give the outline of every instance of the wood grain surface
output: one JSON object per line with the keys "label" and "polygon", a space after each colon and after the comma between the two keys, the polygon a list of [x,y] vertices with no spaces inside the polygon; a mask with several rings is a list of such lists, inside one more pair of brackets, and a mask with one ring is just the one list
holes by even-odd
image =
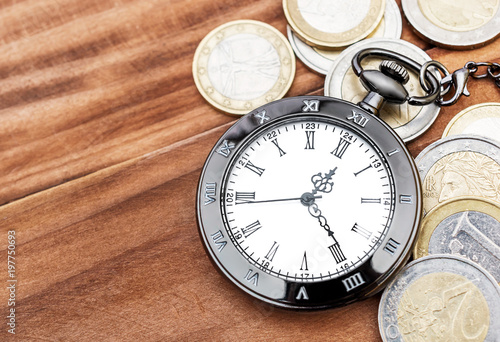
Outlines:
{"label": "wood grain surface", "polygon": [[[286,24],[281,1],[215,0],[84,0],[0,0],[0,340],[17,339],[21,341],[200,341],[283,340],[380,341],[377,319],[379,296],[340,309],[303,313],[274,308],[252,299],[223,278],[210,263],[199,238],[195,212],[195,198],[198,179],[205,159],[212,146],[235,119],[218,112],[205,102],[195,87],[191,72],[193,54],[199,42],[212,29],[230,20],[251,19],[263,21],[286,33]],[[408,147],[414,156],[439,137],[448,121],[463,108],[482,102],[500,102],[500,91],[488,80],[471,80],[468,85],[472,95],[452,107],[444,108],[432,128]],[[405,20],[402,38],[419,46],[450,69],[461,68],[468,60],[500,62],[500,40],[473,51],[454,51],[437,48],[419,39]],[[9,300],[7,257],[8,231],[15,231],[16,321],[15,335],[8,333]],[[287,96],[323,93],[324,77],[312,73],[298,59],[296,77]]]}

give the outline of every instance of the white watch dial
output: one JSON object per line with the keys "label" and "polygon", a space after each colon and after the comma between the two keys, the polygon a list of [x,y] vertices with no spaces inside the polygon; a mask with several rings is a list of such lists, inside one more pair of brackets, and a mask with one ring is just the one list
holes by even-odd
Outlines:
{"label": "white watch dial", "polygon": [[222,209],[227,232],[242,255],[252,264],[264,271],[284,279],[302,282],[326,280],[336,278],[361,265],[372,255],[386,234],[393,216],[395,191],[393,177],[384,156],[371,142],[356,131],[345,127],[334,120],[302,117],[282,121],[249,138],[227,170],[222,191]]}

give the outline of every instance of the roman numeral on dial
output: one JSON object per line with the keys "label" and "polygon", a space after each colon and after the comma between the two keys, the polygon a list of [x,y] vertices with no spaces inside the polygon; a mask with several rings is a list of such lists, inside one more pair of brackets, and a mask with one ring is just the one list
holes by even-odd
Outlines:
{"label": "roman numeral on dial", "polygon": [[369,239],[372,233],[368,230],[360,226],[356,223],[355,223],[351,230],[352,231],[358,234],[367,239]]}
{"label": "roman numeral on dial", "polygon": [[346,260],[346,258],[343,253],[338,242],[335,242],[335,243],[328,247],[332,254],[337,264],[342,262]]}
{"label": "roman numeral on dial", "polygon": [[254,272],[253,270],[249,269],[244,278],[247,281],[251,283],[255,286],[258,286],[259,274],[258,272]]}
{"label": "roman numeral on dial", "polygon": [[365,127],[368,122],[370,119],[366,116],[360,113],[358,113],[353,110],[351,116],[347,117],[346,116],[347,120],[351,120],[355,123],[361,127]]}
{"label": "roman numeral on dial", "polygon": [[381,202],[381,198],[361,198],[361,203],[364,204],[380,204]]}
{"label": "roman numeral on dial", "polygon": [[216,198],[216,196],[217,184],[214,182],[209,182],[205,184],[205,200],[204,205],[207,205],[212,203],[215,202]]}
{"label": "roman numeral on dial", "polygon": [[399,242],[391,238],[390,238],[386,245],[385,244],[384,251],[385,251],[390,254],[393,255],[397,250],[400,244]]}
{"label": "roman numeral on dial", "polygon": [[212,238],[219,252],[221,252],[227,244],[227,242],[228,241],[224,240],[224,236],[221,230],[220,230],[215,233],[211,235]]}
{"label": "roman numeral on dial", "polygon": [[296,300],[309,300],[309,297],[305,287],[303,286],[302,286],[299,291],[296,297]]}
{"label": "roman numeral on dial", "polygon": [[245,238],[247,238],[261,228],[263,228],[258,220],[241,229],[242,232]]}
{"label": "roman numeral on dial", "polygon": [[279,247],[279,245],[275,240],[274,242],[268,253],[266,254],[265,259],[272,261]]}
{"label": "roman numeral on dial", "polygon": [[308,271],[308,267],[306,251],[304,251],[304,253],[300,269],[302,271]]}
{"label": "roman numeral on dial", "polygon": [[230,154],[232,150],[233,149],[235,148],[235,144],[226,140],[224,140],[219,146],[216,151],[219,154],[227,158]]}
{"label": "roman numeral on dial", "polygon": [[238,192],[237,190],[236,195],[236,203],[234,204],[242,204],[250,202],[255,200],[255,192]]}
{"label": "roman numeral on dial", "polygon": [[319,110],[320,101],[318,100],[303,100],[303,103],[306,105],[301,109],[305,112],[318,112]]}
{"label": "roman numeral on dial", "polygon": [[343,280],[342,281],[345,287],[347,292],[348,292],[359,286],[363,285],[365,282],[365,281],[362,276],[359,272]]}
{"label": "roman numeral on dial", "polygon": [[254,165],[251,161],[248,161],[245,166],[245,168],[246,168],[257,174],[258,176],[262,176],[262,175],[265,170],[265,169],[259,167]]}
{"label": "roman numeral on dial", "polygon": [[343,156],[345,152],[350,145],[350,142],[346,140],[341,138],[337,146],[331,153],[332,154],[341,159]]}
{"label": "roman numeral on dial", "polygon": [[370,168],[372,168],[372,165],[371,164],[366,167],[357,172],[354,172],[354,176],[356,176],[356,177],[361,173],[369,169]]}
{"label": "roman numeral on dial", "polygon": [[272,139],[274,140],[271,140],[274,145],[278,148],[280,156],[281,157],[287,153],[279,146],[277,139]]}
{"label": "roman numeral on dial", "polygon": [[305,131],[307,140],[306,144],[305,149],[314,149],[314,137],[315,131]]}

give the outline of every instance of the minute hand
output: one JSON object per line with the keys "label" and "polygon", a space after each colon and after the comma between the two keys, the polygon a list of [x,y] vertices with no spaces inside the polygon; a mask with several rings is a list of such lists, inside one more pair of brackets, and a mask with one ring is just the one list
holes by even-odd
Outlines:
{"label": "minute hand", "polygon": [[332,191],[334,182],[332,181],[332,177],[337,169],[337,167],[335,167],[335,168],[329,171],[329,173],[325,173],[322,177],[321,172],[312,176],[311,179],[312,184],[313,182],[314,189],[312,190],[312,194],[316,194],[318,191],[326,193],[328,193]]}
{"label": "minute hand", "polygon": [[[260,200],[256,201],[252,200],[247,200],[240,202],[236,202],[236,204],[249,204],[258,203],[277,202],[286,201],[301,200],[302,198],[303,197],[299,197],[297,198],[290,198],[278,199]],[[311,199],[314,198],[314,199],[318,198],[322,198],[321,194],[317,196],[312,196]]]}

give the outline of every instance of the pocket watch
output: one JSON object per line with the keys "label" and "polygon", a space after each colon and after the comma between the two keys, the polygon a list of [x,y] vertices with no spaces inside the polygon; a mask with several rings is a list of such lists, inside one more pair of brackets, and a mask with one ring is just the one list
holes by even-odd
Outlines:
{"label": "pocket watch", "polygon": [[404,66],[417,69],[421,66],[403,56],[380,49],[366,49],[357,54],[353,60],[353,68],[370,92],[359,104],[324,96],[303,96],[287,98],[269,103],[246,114],[223,134],[208,156],[201,174],[197,194],[197,214],[200,235],[209,257],[224,276],[251,296],[280,307],[299,309],[315,309],[339,306],[370,296],[380,291],[407,261],[414,243],[422,212],[420,181],[414,161],[400,137],[384,122],[375,115],[384,101],[405,101],[418,102],[433,101],[439,91],[439,83],[431,73],[426,74],[426,83],[432,94],[425,99],[409,96],[403,86],[408,71],[393,61],[382,62],[381,70],[363,70],[360,61],[367,56],[391,56]]}

